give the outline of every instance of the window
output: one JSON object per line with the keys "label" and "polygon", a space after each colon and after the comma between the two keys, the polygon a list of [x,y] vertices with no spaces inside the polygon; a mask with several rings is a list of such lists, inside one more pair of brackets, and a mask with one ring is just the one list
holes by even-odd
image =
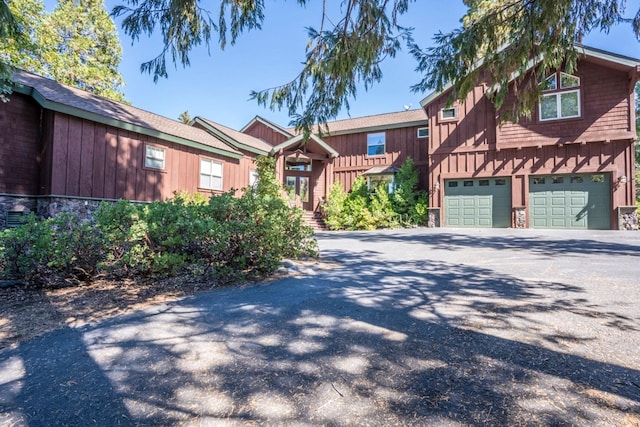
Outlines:
{"label": "window", "polygon": [[533,183],[534,185],[538,185],[545,184],[545,178],[543,177],[534,177],[533,179]]}
{"label": "window", "polygon": [[495,185],[497,186],[501,186],[506,185],[506,180],[504,179],[495,179]]}
{"label": "window", "polygon": [[367,156],[377,156],[385,154],[385,133],[377,133],[373,134],[367,134]]}
{"label": "window", "polygon": [[203,189],[216,190],[222,190],[222,177],[223,167],[222,163],[216,162],[210,159],[200,158],[200,183],[199,187]]}
{"label": "window", "polygon": [[489,186],[489,180],[487,179],[483,180],[479,180],[479,186]]}
{"label": "window", "polygon": [[311,160],[299,158],[297,159],[286,159],[285,164],[285,170],[296,171],[312,171],[312,164]]}
{"label": "window", "polygon": [[581,115],[580,106],[580,78],[561,72],[555,73],[548,77],[541,83],[543,91],[540,101],[539,114],[541,121],[578,117]]}
{"label": "window", "polygon": [[601,183],[605,182],[605,179],[603,174],[595,174],[591,176],[591,182],[594,183]]}
{"label": "window", "polygon": [[458,186],[458,182],[456,181],[449,181],[448,183],[448,187],[451,188],[459,187]]}
{"label": "window", "polygon": [[474,183],[474,182],[470,180],[471,181],[464,181],[463,184],[464,187],[473,187]]}
{"label": "window", "polygon": [[253,170],[253,169],[249,171],[249,186],[254,187],[256,184],[258,180],[258,174],[257,170]]}
{"label": "window", "polygon": [[421,127],[423,128],[418,128],[417,133],[417,137],[420,138],[428,138],[429,136],[429,127]]}
{"label": "window", "polygon": [[161,170],[165,168],[165,149],[149,145],[145,145],[145,167],[150,168],[157,169],[161,169]]}
{"label": "window", "polygon": [[550,178],[552,179],[551,180],[552,184],[563,184],[564,182],[564,177],[558,176],[554,176]]}
{"label": "window", "polygon": [[394,174],[381,174],[379,175],[367,175],[367,181],[368,189],[374,193],[378,187],[384,184],[389,194],[393,193],[395,189]]}
{"label": "window", "polygon": [[577,183],[583,183],[583,177],[579,176],[572,176],[570,180],[570,181],[572,184]]}
{"label": "window", "polygon": [[454,106],[450,108],[444,108],[440,110],[440,117],[442,120],[451,119],[455,119],[457,116],[457,110]]}

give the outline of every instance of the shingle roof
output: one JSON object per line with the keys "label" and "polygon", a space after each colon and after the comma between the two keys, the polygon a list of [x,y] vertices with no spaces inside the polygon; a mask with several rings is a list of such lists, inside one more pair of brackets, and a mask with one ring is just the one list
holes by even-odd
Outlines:
{"label": "shingle roof", "polygon": [[[95,95],[79,89],[64,85],[53,80],[19,70],[14,73],[14,82],[24,87],[17,86],[16,91],[33,96],[44,108],[86,118],[102,123],[169,140],[235,158],[241,157],[241,153],[225,144],[204,130],[128,105]],[[29,87],[33,90],[24,90]]]}
{"label": "shingle roof", "polygon": [[[334,121],[327,123],[328,130],[328,134],[331,135],[360,132],[371,130],[378,130],[396,128],[423,124],[428,125],[428,119],[425,111],[421,109],[416,109],[405,111],[381,114]],[[321,128],[322,133],[327,133],[326,128]],[[288,130],[293,133],[293,129]]]}
{"label": "shingle roof", "polygon": [[197,117],[196,120],[200,120],[206,124],[216,129],[223,134],[239,143],[256,149],[262,151],[266,154],[273,148],[272,145],[263,140],[241,132],[204,118],[202,117]]}

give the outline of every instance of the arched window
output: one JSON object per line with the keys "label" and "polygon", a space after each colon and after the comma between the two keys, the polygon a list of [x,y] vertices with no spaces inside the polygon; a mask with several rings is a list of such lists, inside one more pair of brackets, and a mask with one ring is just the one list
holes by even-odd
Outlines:
{"label": "arched window", "polygon": [[543,85],[543,93],[540,99],[539,112],[539,118],[542,121],[580,117],[581,113],[580,88],[580,78],[563,72],[558,72],[549,76],[540,83]]}

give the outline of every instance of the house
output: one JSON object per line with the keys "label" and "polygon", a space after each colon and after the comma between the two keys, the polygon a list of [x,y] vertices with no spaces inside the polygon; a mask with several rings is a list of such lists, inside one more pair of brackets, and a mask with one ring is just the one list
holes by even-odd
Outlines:
{"label": "house", "polygon": [[449,103],[450,87],[427,96],[421,103],[429,118],[428,175],[431,208],[444,227],[580,228],[589,229],[613,229],[637,226],[635,203],[634,161],[635,121],[634,87],[639,78],[640,64],[638,60],[583,46],[575,46],[581,54],[575,71],[570,74],[561,69],[544,77],[546,88],[532,117],[518,122],[500,124],[497,112],[485,95],[488,83],[479,83],[462,102]]}
{"label": "house", "polygon": [[16,225],[21,214],[31,211],[47,216],[66,209],[85,214],[93,209],[103,200],[125,199],[135,201],[164,200],[178,190],[214,194],[240,187],[246,180],[237,181],[235,172],[243,158],[242,153],[205,130],[191,126],[127,105],[106,99],[26,72],[19,71],[14,74],[15,87],[8,103],[0,103],[0,207],[5,215],[0,215],[0,226]]}
{"label": "house", "polygon": [[428,138],[428,121],[424,110],[418,109],[329,122],[326,127],[318,129],[305,141],[302,134],[295,133],[295,129],[284,128],[260,117],[255,118],[242,128],[242,132],[269,142],[273,147],[269,154],[277,158],[277,173],[291,196],[299,200],[305,210],[315,210],[322,201],[326,199],[329,190],[334,182],[340,182],[346,190],[350,189],[357,176],[365,175],[371,185],[384,182],[391,183],[395,172],[409,157],[413,159],[422,179],[421,183],[426,189],[427,169],[426,142]]}
{"label": "house", "polygon": [[411,156],[420,174],[419,187],[429,193],[431,225],[450,227],[578,228],[602,229],[637,228],[635,202],[634,161],[635,119],[634,86],[640,75],[639,60],[577,45],[582,54],[574,72],[559,69],[544,78],[545,90],[532,118],[500,124],[499,115],[487,97],[488,83],[480,82],[463,101],[449,105],[450,88],[430,94],[420,103],[424,108],[335,121],[315,130],[309,137],[258,116],[238,131],[199,116],[188,125],[21,71],[15,73],[15,90],[8,103],[0,104],[0,210],[0,226],[15,225],[22,213],[32,211],[48,217],[64,209],[88,214],[103,200],[125,199],[142,202],[165,199],[180,190],[211,195],[252,185],[256,180],[256,156],[273,156],[276,160],[276,173],[293,202],[308,212],[316,212],[336,181],[348,191],[358,176],[365,176],[369,185],[384,183],[393,189],[394,173]]}

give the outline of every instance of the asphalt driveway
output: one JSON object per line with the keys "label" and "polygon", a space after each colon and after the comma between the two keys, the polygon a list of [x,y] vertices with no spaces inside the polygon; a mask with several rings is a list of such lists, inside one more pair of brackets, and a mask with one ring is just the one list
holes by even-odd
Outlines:
{"label": "asphalt driveway", "polygon": [[0,353],[0,425],[227,425],[248,424],[291,425],[638,425],[640,418],[640,233],[565,231],[415,229],[396,231],[320,234],[321,253],[331,268],[316,268],[300,276],[265,285],[215,291],[87,327],[59,331]]}

